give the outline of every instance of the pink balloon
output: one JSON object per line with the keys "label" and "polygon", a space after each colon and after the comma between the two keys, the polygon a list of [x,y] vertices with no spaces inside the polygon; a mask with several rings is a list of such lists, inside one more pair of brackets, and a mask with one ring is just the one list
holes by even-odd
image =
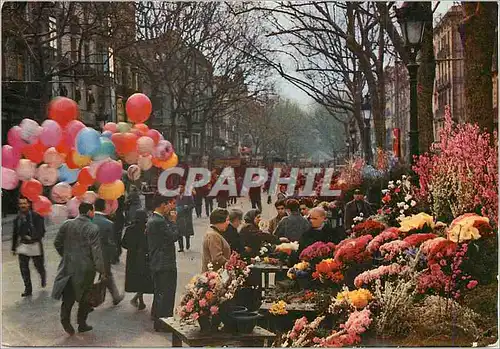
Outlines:
{"label": "pink balloon", "polygon": [[73,120],[69,122],[65,128],[65,142],[68,146],[72,147],[76,146],[75,145],[77,135],[80,131],[81,130],[86,127],[81,121],[77,120]]}
{"label": "pink balloon", "polygon": [[53,224],[60,224],[64,222],[68,217],[69,210],[68,210],[67,206],[60,204],[54,204],[52,207],[52,212],[50,218]]}
{"label": "pink balloon", "polygon": [[20,151],[26,144],[26,142],[22,140],[21,133],[21,128],[18,126],[14,126],[9,130],[7,136],[9,146],[10,145]]}
{"label": "pink balloon", "polygon": [[51,214],[52,210],[52,204],[50,200],[46,197],[40,195],[37,201],[33,203],[33,210],[42,216],[48,216]]}
{"label": "pink balloon", "polygon": [[43,186],[50,186],[54,185],[57,181],[58,177],[58,170],[55,168],[51,167],[47,164],[42,164],[36,171],[36,179],[38,179]]}
{"label": "pink balloon", "polygon": [[1,177],[2,185],[2,189],[8,190],[12,190],[16,188],[18,185],[19,181],[17,173],[13,170],[5,167],[2,167],[2,179]]}
{"label": "pink balloon", "polygon": [[40,136],[40,140],[43,145],[50,147],[54,147],[58,145],[62,137],[62,130],[59,124],[52,120],[48,119],[43,122],[41,126],[42,126],[42,130]]}
{"label": "pink balloon", "polygon": [[146,136],[151,137],[149,138],[153,139],[155,145],[157,145],[160,140],[162,140],[162,136],[160,132],[155,129],[150,129],[146,134]]}
{"label": "pink balloon", "polygon": [[104,213],[107,215],[113,214],[118,208],[118,202],[115,198],[115,200],[106,200],[105,204],[105,208]]}
{"label": "pink balloon", "polygon": [[103,128],[103,131],[109,131],[113,133],[116,133],[117,131],[117,124],[113,122],[109,122],[105,124]]}
{"label": "pink balloon", "polygon": [[153,151],[154,147],[154,142],[152,138],[145,136],[141,136],[137,141],[137,150],[139,154],[149,154]]}
{"label": "pink balloon", "polygon": [[61,183],[57,183],[52,189],[51,192],[51,196],[52,200],[56,203],[62,204],[66,203],[71,199],[72,195],[72,188],[70,184],[63,182],[59,182]]}
{"label": "pink balloon", "polygon": [[105,163],[111,160],[109,158],[101,160],[94,161],[93,160],[89,166],[89,171],[92,177],[95,178],[96,178],[97,172],[100,166]]}
{"label": "pink balloon", "polygon": [[137,161],[137,163],[141,170],[145,171],[149,170],[152,166],[152,155],[148,155],[140,155]]}
{"label": "pink balloon", "polygon": [[74,197],[67,202],[66,206],[68,210],[68,217],[73,218],[78,216],[79,214],[79,206],[81,202],[78,198]]}
{"label": "pink balloon", "polygon": [[122,178],[122,164],[117,161],[111,160],[102,164],[98,169],[96,175],[96,180],[101,183],[111,183]]}
{"label": "pink balloon", "polygon": [[4,145],[2,148],[2,166],[11,169],[15,169],[18,165],[21,155],[18,150],[17,150],[13,147],[9,145]]}
{"label": "pink balloon", "polygon": [[155,148],[152,153],[153,156],[158,159],[162,161],[168,160],[172,155],[174,152],[174,150],[171,143],[170,142],[165,140],[161,140]]}
{"label": "pink balloon", "polygon": [[51,167],[56,169],[60,167],[65,161],[65,160],[64,156],[57,151],[56,148],[52,147],[46,150],[43,157],[43,161],[48,165]]}
{"label": "pink balloon", "polygon": [[35,121],[31,119],[27,118],[26,118],[24,119],[23,119],[20,125],[21,131],[21,138],[26,142],[30,144],[35,143],[36,143],[41,133],[42,129],[39,124]]}
{"label": "pink balloon", "polygon": [[17,174],[20,180],[26,181],[32,178],[35,174],[36,168],[36,164],[30,160],[28,159],[21,159],[18,164],[18,165],[16,169]]}
{"label": "pink balloon", "polygon": [[92,191],[88,191],[82,196],[81,201],[87,203],[94,204],[98,197],[96,193]]}

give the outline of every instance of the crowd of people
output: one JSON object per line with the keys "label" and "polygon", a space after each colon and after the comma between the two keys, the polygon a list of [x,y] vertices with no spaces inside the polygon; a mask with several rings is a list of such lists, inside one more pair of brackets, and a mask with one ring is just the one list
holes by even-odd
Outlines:
{"label": "crowd of people", "polygon": [[[156,331],[164,331],[160,318],[173,316],[177,281],[176,242],[180,253],[191,248],[190,239],[194,234],[193,209],[197,218],[202,218],[202,205],[205,200],[205,213],[209,217],[210,225],[203,238],[201,271],[206,271],[211,264],[215,270],[229,260],[231,252],[235,251],[244,256],[257,256],[263,243],[299,242],[300,251],[318,241],[339,243],[348,233],[354,217],[362,215],[369,216],[374,212],[359,190],[354,193],[354,199],[343,207],[338,201],[323,201],[319,198],[287,196],[286,186],[281,186],[274,198],[268,198],[268,202],[273,200],[277,214],[267,222],[262,222],[261,188],[250,190],[249,195],[252,209],[245,213],[236,208],[228,210],[228,206],[236,202],[236,198],[222,193],[215,198],[207,197],[213,183],[185,194],[183,182],[179,184],[180,196],[171,198],[156,194],[149,206],[141,198],[141,191],[131,185],[125,199],[120,199],[118,209],[111,215],[105,215],[105,200],[97,199],[94,204],[81,203],[78,216],[67,220],[60,226],[53,244],[61,259],[52,290],[52,297],[62,301],[60,319],[63,328],[70,336],[76,332],[70,321],[71,311],[75,302],[79,303],[77,319],[79,333],[89,331],[93,329],[87,322],[87,316],[94,310],[89,304],[88,298],[97,274],[111,294],[114,306],[119,304],[124,298],[113,276],[111,265],[118,263],[123,247],[127,252],[124,292],[135,293],[130,303],[139,310],[146,309],[143,294],[154,294],[151,315]],[[31,210],[29,200],[21,196],[19,200],[19,213],[14,222],[12,252],[18,255],[20,268],[25,287],[22,297],[29,297],[33,291],[28,260],[33,259],[35,267],[40,275],[42,288],[46,286],[46,275],[42,242],[45,232],[44,219]],[[217,208],[213,208],[213,199],[217,200]]]}

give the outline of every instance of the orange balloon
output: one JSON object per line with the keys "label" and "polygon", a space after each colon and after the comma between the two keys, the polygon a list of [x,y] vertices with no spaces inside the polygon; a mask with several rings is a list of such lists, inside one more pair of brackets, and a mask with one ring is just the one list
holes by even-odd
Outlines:
{"label": "orange balloon", "polygon": [[77,169],[81,167],[76,163],[75,164],[74,157],[74,153],[76,153],[76,150],[73,149],[67,156],[66,159],[66,163],[69,169]]}
{"label": "orange balloon", "polygon": [[79,182],[77,182],[73,185],[72,190],[72,195],[76,197],[77,197],[81,196],[87,192],[88,186]]}
{"label": "orange balloon", "polygon": [[95,178],[91,175],[90,168],[89,166],[86,166],[82,168],[78,175],[77,181],[82,184],[85,185],[89,186],[93,184],[95,182]]}
{"label": "orange balloon", "polygon": [[123,134],[123,139],[124,139],[122,147],[122,153],[125,154],[136,151],[136,146],[138,138],[138,136],[132,133],[128,132]]}
{"label": "orange balloon", "polygon": [[143,134],[141,135],[146,135],[149,130],[149,128],[146,124],[142,123],[139,123],[134,125],[134,128],[138,130]]}
{"label": "orange balloon", "polygon": [[38,141],[37,143],[31,144],[26,145],[23,149],[22,152],[25,158],[26,158],[37,164],[42,162],[44,153],[47,148],[42,143]]}
{"label": "orange balloon", "polygon": [[70,121],[77,119],[79,114],[79,110],[78,106],[76,102],[66,97],[57,97],[50,101],[48,112],[48,117],[53,120],[57,122],[60,126],[64,128]]}
{"label": "orange balloon", "polygon": [[64,139],[65,135],[63,130],[63,135],[62,139],[59,144],[55,147],[58,152],[58,153],[62,154],[67,155],[71,152],[71,147],[68,145],[67,144]]}
{"label": "orange balloon", "polygon": [[149,98],[145,95],[141,93],[135,93],[127,99],[126,106],[126,112],[128,119],[134,123],[142,123],[149,118],[152,111],[152,104]]}

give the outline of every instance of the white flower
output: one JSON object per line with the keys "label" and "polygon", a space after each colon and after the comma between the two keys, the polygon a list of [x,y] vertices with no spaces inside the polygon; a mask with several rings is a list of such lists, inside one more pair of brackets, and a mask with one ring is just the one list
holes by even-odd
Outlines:
{"label": "white flower", "polygon": [[415,202],[417,201],[412,200],[410,204],[411,204],[411,207],[415,207],[417,203]]}
{"label": "white flower", "polygon": [[365,215],[362,213],[360,213],[360,217],[363,217]]}
{"label": "white flower", "polygon": [[401,212],[399,213],[404,214],[404,213],[405,212],[403,208],[402,210],[399,211]]}
{"label": "white flower", "polygon": [[398,185],[400,185],[402,183],[401,180],[397,180],[396,183]]}
{"label": "white flower", "polygon": [[388,187],[388,189],[393,189],[396,187],[392,184],[389,184]]}
{"label": "white flower", "polygon": [[387,189],[383,189],[382,191],[382,195],[383,193],[384,195],[388,193],[390,191]]}
{"label": "white flower", "polygon": [[410,201],[412,198],[413,197],[409,194],[408,193],[405,197],[405,201]]}
{"label": "white flower", "polygon": [[351,228],[354,228],[355,225],[353,224],[352,223]]}
{"label": "white flower", "polygon": [[478,345],[478,343],[477,342],[473,342],[472,345],[472,347],[477,347]]}
{"label": "white flower", "polygon": [[404,205],[404,210],[408,210],[409,208],[409,206],[408,205]]}
{"label": "white flower", "polygon": [[397,202],[397,207],[400,208],[404,207],[405,203],[403,202],[399,202],[398,204]]}
{"label": "white flower", "polygon": [[260,262],[261,261],[259,256],[256,256],[255,258],[255,262]]}
{"label": "white flower", "polygon": [[389,181],[388,183],[389,185],[393,185],[394,183],[394,181]]}
{"label": "white flower", "polygon": [[405,175],[403,175],[402,178],[404,180],[408,177]]}
{"label": "white flower", "polygon": [[405,215],[403,214],[397,217],[399,218],[396,219],[401,220],[405,218]]}

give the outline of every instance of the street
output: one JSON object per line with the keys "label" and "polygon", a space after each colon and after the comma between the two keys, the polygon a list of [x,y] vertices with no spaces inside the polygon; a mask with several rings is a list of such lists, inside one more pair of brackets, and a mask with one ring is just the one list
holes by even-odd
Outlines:
{"label": "street", "polygon": [[[41,290],[39,276],[31,261],[30,265],[33,287],[33,297],[21,298],[24,287],[20,274],[17,256],[13,256],[10,251],[12,241],[2,241],[2,346],[86,346],[99,347],[104,346],[119,347],[163,347],[171,345],[171,334],[154,332],[150,314],[152,295],[144,295],[147,309],[140,312],[129,303],[134,294],[127,293],[125,299],[117,306],[113,306],[111,296],[107,293],[105,303],[94,310],[89,316],[88,323],[95,328],[90,332],[68,336],[63,330],[59,320],[61,302],[50,298],[51,290],[60,259],[52,244],[57,231],[53,228],[47,232],[44,240],[45,262],[47,273],[47,287]],[[201,271],[201,248],[203,235],[208,225],[208,218],[204,216],[200,219],[193,218],[195,232],[191,250],[183,253],[177,253],[178,278],[177,282],[176,305],[179,301],[185,286],[193,275]],[[126,251],[123,252],[119,265],[113,265],[113,271],[119,289],[123,290],[124,284]],[[263,194],[263,218],[268,219],[275,213],[274,208],[266,204],[266,198]],[[237,203],[228,208],[241,208],[245,213],[250,207],[249,199],[239,199]],[[76,303],[72,313],[72,322],[75,326],[77,304]]]}

